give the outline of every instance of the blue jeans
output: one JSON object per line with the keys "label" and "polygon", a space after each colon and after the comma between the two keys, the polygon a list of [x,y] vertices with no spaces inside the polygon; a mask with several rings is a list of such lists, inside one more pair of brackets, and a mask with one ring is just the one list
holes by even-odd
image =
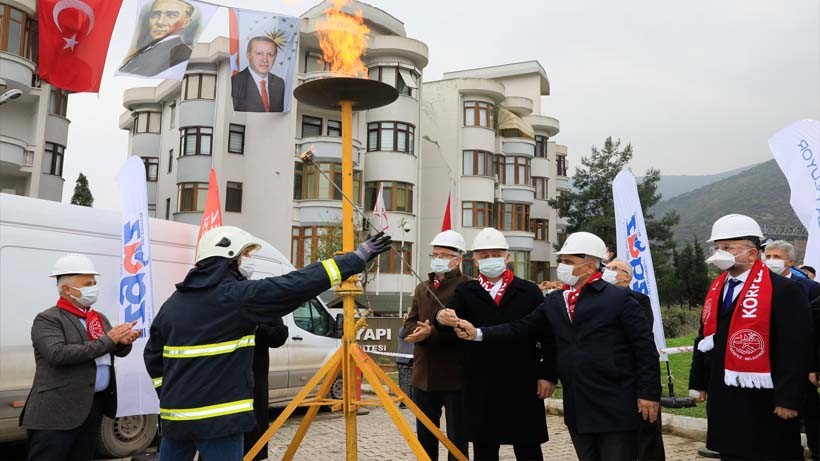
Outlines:
{"label": "blue jeans", "polygon": [[197,440],[177,440],[163,437],[160,444],[159,457],[160,461],[172,461],[193,460],[196,452],[199,451],[200,455],[200,459],[210,460],[233,461],[241,461],[243,456],[243,433],[238,434],[215,439]]}

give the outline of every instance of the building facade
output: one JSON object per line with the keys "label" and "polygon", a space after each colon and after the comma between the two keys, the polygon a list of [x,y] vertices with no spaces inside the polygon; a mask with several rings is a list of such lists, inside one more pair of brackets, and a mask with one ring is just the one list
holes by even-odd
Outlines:
{"label": "building facade", "polygon": [[[424,83],[423,72],[428,62],[427,45],[406,35],[403,23],[382,10],[356,2],[371,33],[364,58],[370,77],[397,87],[399,99],[384,107],[355,113],[353,119],[354,200],[364,213],[355,220],[361,236],[367,229],[378,191],[382,189],[396,251],[383,255],[372,269],[367,298],[377,311],[407,311],[416,281],[410,270],[425,274],[429,265],[429,242],[440,227],[449,191],[453,192],[453,224],[469,241],[480,226],[478,221],[462,222],[465,203],[484,202],[494,207],[485,225],[495,224],[497,215],[506,220],[506,203],[517,204],[510,212],[521,211],[526,223],[505,230],[516,250],[516,272],[538,280],[538,272],[550,273],[551,248],[559,224],[544,199],[556,194],[559,152],[565,158],[566,148],[548,140],[558,133],[558,120],[540,115],[540,96],[550,93],[546,74],[537,62],[446,74],[441,82]],[[298,268],[332,254],[340,246],[342,194],[332,183],[341,184],[341,113],[292,101],[290,113],[266,114],[234,112],[231,104],[227,38],[196,45],[183,82],[166,80],[158,86],[131,89],[125,92],[120,127],[129,131],[129,155],[140,156],[147,167],[149,206],[156,217],[199,225],[205,204],[210,167],[217,171],[224,224],[243,227],[281,249]],[[328,5],[323,3],[303,13],[296,85],[325,75],[316,29]],[[528,167],[510,184],[492,174],[464,174],[467,151],[483,152],[505,171],[507,157]],[[497,130],[494,120],[496,108],[508,108],[529,135]],[[467,101],[477,102],[472,119],[488,126],[463,125]],[[297,154],[312,149],[315,165],[302,164]],[[530,183],[536,171],[543,180]]]}
{"label": "building facade", "polygon": [[58,201],[62,199],[64,179],[62,175],[70,121],[66,117],[68,93],[39,80],[37,76],[37,16],[35,0],[0,1],[0,96],[14,94],[15,98],[9,98],[0,104],[0,192]]}

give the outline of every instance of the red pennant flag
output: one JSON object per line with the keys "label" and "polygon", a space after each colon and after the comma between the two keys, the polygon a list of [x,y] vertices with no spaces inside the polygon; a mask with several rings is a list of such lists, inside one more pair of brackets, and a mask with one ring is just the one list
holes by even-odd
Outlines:
{"label": "red pennant flag", "polygon": [[452,230],[451,215],[451,192],[448,196],[448,199],[446,208],[441,229],[442,232],[448,230]]}
{"label": "red pennant flag", "polygon": [[208,194],[197,240],[197,246],[203,234],[213,228],[222,226],[221,206],[220,202],[218,185],[215,170],[211,168],[210,173],[208,190]]}
{"label": "red pennant flag", "polygon": [[39,36],[39,72],[40,78],[57,87],[74,92],[98,92],[111,36],[122,2],[122,0],[38,0]]}
{"label": "red pennant flag", "polygon": [[231,71],[232,71],[231,75],[235,75],[239,73],[239,34],[238,19],[234,8],[229,8],[229,48]]}

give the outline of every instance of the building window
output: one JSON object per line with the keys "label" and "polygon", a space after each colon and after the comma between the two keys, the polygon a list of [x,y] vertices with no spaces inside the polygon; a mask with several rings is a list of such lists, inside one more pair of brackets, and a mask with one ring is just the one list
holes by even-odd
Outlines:
{"label": "building window", "polygon": [[530,206],[526,204],[512,203],[498,203],[496,206],[497,213],[496,220],[496,226],[499,230],[512,231],[529,231],[530,217]]}
{"label": "building window", "polygon": [[67,112],[67,105],[69,92],[52,86],[50,94],[49,107],[49,114],[58,115],[65,117]]}
{"label": "building window", "polygon": [[396,66],[377,66],[369,68],[368,74],[370,80],[377,80],[395,87],[400,95],[417,97],[419,73],[414,70]]}
{"label": "building window", "polygon": [[24,153],[23,166],[33,167],[34,163],[34,151],[25,150]]}
{"label": "building window", "polygon": [[37,23],[36,19],[29,17],[22,11],[7,5],[0,4],[0,50],[37,62],[37,46],[38,36]]}
{"label": "building window", "polygon": [[484,151],[463,151],[463,176],[480,176],[493,177],[496,173],[496,166],[495,153]]}
{"label": "building window", "polygon": [[229,137],[228,152],[238,154],[244,154],[245,132],[245,126],[236,124],[229,124]]}
{"label": "building window", "polygon": [[291,250],[291,262],[295,267],[300,268],[317,261],[322,258],[331,256],[341,245],[341,226],[296,226],[292,227]]}
{"label": "building window", "polygon": [[494,105],[490,103],[477,101],[465,101],[463,113],[465,126],[479,126],[494,129]]}
{"label": "building window", "polygon": [[165,205],[166,206],[165,211],[165,220],[170,220],[171,206],[171,198],[166,198]]}
{"label": "building window", "polygon": [[530,276],[532,281],[536,283],[541,283],[541,282],[550,280],[550,263],[545,261],[531,261],[530,266]]}
{"label": "building window", "polygon": [[183,81],[182,95],[184,100],[199,99],[215,99],[216,81],[216,76],[212,74],[187,74]]}
{"label": "building window", "polygon": [[212,127],[189,127],[180,129],[180,156],[197,155],[211,155],[212,149]]}
{"label": "building window", "polygon": [[548,142],[549,138],[545,136],[537,135],[535,137],[535,157],[542,158],[547,158],[548,146]]}
{"label": "building window", "polygon": [[418,87],[417,82],[418,77],[416,73],[407,69],[399,68],[397,77],[396,86],[399,94],[402,95],[413,97],[416,92]]}
{"label": "building window", "polygon": [[400,182],[381,182],[375,181],[366,183],[366,205],[370,210],[374,209],[377,196],[381,187],[385,207],[387,211],[397,211],[413,213],[413,185],[408,183]]}
{"label": "building window", "polygon": [[302,117],[302,138],[313,137],[317,137],[322,135],[322,119],[320,118],[304,115]]}
{"label": "building window", "polygon": [[505,157],[504,160],[505,167],[504,184],[511,185],[530,185],[530,159],[525,157]]}
{"label": "building window", "polygon": [[488,202],[478,202],[466,201],[462,203],[462,226],[467,227],[492,227],[492,216],[493,204]]}
{"label": "building window", "polygon": [[544,177],[540,177],[532,176],[532,185],[535,189],[535,199],[545,200],[549,200],[548,191],[548,186],[549,178]]}
{"label": "building window", "polygon": [[[397,253],[402,248],[400,242],[392,242],[392,249],[382,254],[378,262],[379,272],[383,274],[387,273],[392,274],[398,274],[402,272],[401,263],[402,262]],[[411,274],[412,260],[412,243],[404,242],[404,247],[402,253],[405,265],[403,269],[403,274]]]}
{"label": "building window", "polygon": [[208,193],[208,183],[181,183],[178,187],[178,212],[200,212],[204,211]]}
{"label": "building window", "polygon": [[556,155],[556,167],[557,173],[556,171],[557,176],[567,176],[567,171],[568,167],[566,157],[566,155]]}
{"label": "building window", "polygon": [[[342,194],[327,178],[332,178],[333,182],[340,187],[342,183],[342,163],[323,163],[315,162],[311,165],[306,165],[301,162],[296,162],[294,180],[294,200],[342,200]],[[356,203],[360,203],[360,194],[362,178],[362,172],[354,170],[354,183],[353,198]]]}
{"label": "building window", "polygon": [[150,182],[155,182],[158,180],[159,162],[159,157],[142,157],[146,172],[146,180]]}
{"label": "building window", "polygon": [[42,168],[42,173],[58,176],[62,176],[63,169],[64,153],[65,147],[61,145],[47,142],[45,144]]}
{"label": "building window", "polygon": [[160,133],[161,127],[161,112],[138,112],[134,114],[134,134],[145,133]]}
{"label": "building window", "polygon": [[534,234],[534,239],[540,241],[548,241],[548,237],[549,221],[545,219],[536,218],[538,219],[532,219],[530,224],[531,230]]}
{"label": "building window", "polygon": [[225,212],[242,212],[242,182],[235,182],[227,181],[226,194]]}
{"label": "building window", "polygon": [[524,279],[529,279],[530,260],[529,262],[530,251],[514,250],[509,251],[510,259],[508,266],[513,272],[517,276]]}
{"label": "building window", "polygon": [[332,137],[341,137],[342,133],[341,121],[331,120],[327,120],[327,136]]}
{"label": "building window", "polygon": [[171,129],[175,128],[176,108],[176,101],[175,101],[170,104],[170,115],[169,128]]}
{"label": "building window", "polygon": [[414,126],[409,124],[398,122],[377,122],[368,124],[368,133],[367,152],[378,151],[390,151],[414,154]]}
{"label": "building window", "polygon": [[171,173],[173,168],[174,156],[174,150],[170,149],[168,153],[168,160],[167,173]]}

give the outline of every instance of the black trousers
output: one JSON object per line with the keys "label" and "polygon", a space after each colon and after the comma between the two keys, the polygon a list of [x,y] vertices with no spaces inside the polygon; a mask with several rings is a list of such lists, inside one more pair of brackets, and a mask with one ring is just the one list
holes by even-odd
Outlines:
{"label": "black trousers", "polygon": [[580,461],[634,461],[637,457],[637,432],[621,432],[580,434],[570,430],[570,435],[577,455]]}
{"label": "black trousers", "polygon": [[651,423],[642,419],[638,434],[638,454],[637,459],[640,461],[665,461],[665,450],[662,435],[662,423],[660,412],[655,423]]}
{"label": "black trousers", "polygon": [[[440,428],[440,422],[443,406],[446,419],[446,430],[447,436],[463,454],[468,455],[468,444],[464,435],[464,410],[463,396],[461,391],[426,391],[413,387],[412,396],[414,402],[435,425]],[[417,420],[417,435],[420,443],[432,461],[438,461],[439,441],[421,422]],[[455,457],[450,453],[447,460],[454,461]]]}
{"label": "black trousers", "polygon": [[91,409],[86,419],[79,427],[69,430],[27,430],[27,461],[52,461],[56,460],[77,461],[91,461],[94,457],[98,434],[102,419],[103,392],[97,392],[94,397]]}
{"label": "black trousers", "polygon": [[[536,443],[520,443],[518,444],[512,444],[517,461],[543,461],[543,455],[540,444]],[[474,461],[499,461],[499,454],[500,444],[491,442],[487,443],[477,442],[473,441]]]}
{"label": "black trousers", "polygon": [[817,390],[813,385],[809,384],[808,395],[802,414],[802,420],[806,430],[807,444],[813,460],[820,460],[820,395]]}

